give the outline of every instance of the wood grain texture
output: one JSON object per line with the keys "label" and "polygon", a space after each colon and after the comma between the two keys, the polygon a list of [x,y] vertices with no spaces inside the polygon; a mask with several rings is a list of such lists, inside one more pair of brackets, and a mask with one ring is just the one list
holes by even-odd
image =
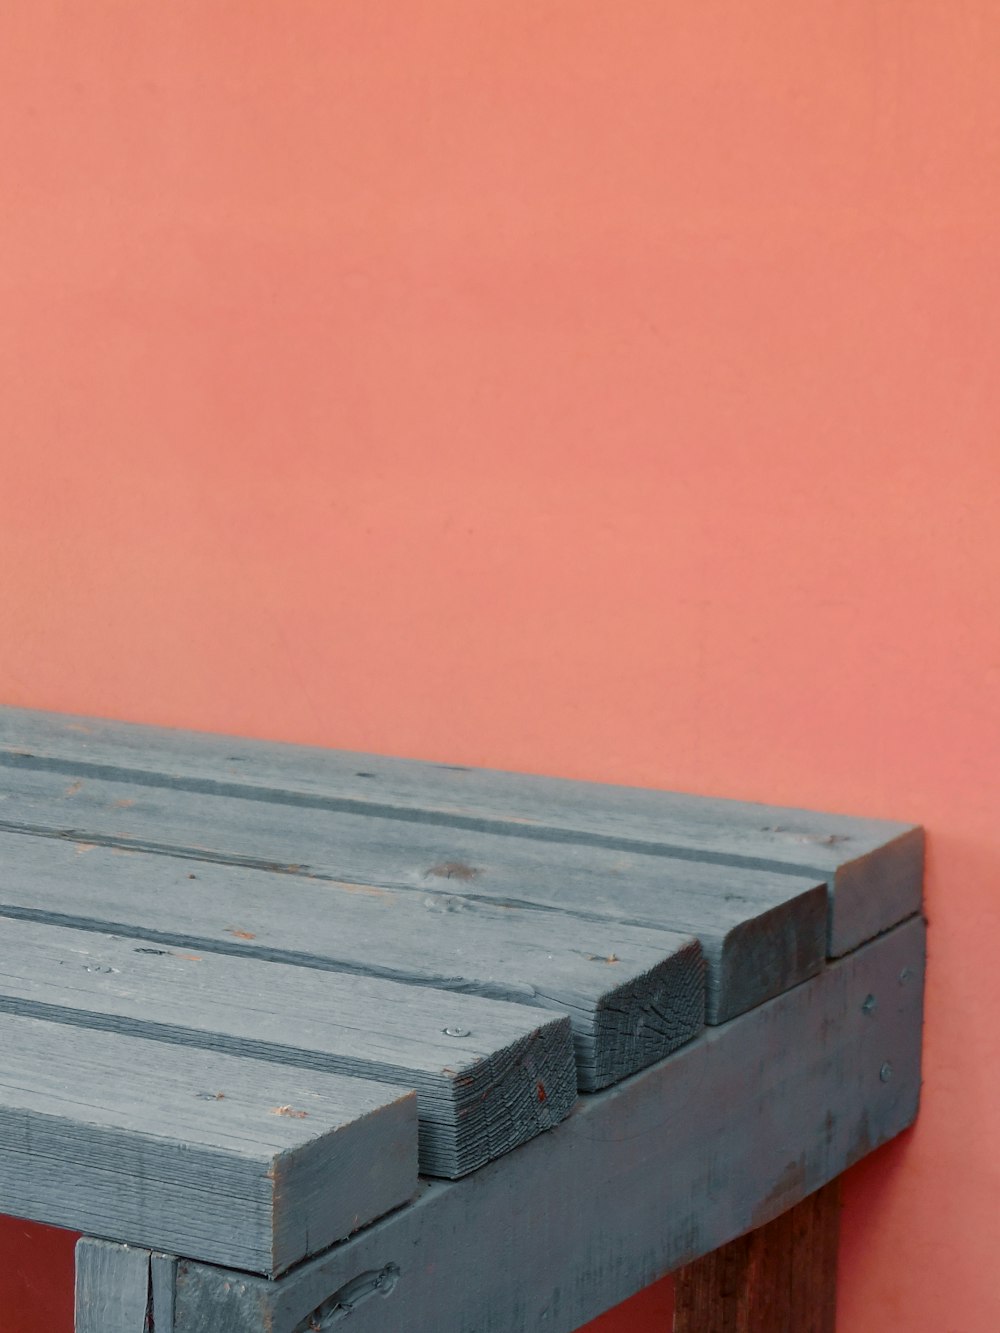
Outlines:
{"label": "wood grain texture", "polygon": [[413,1092],[355,1079],[0,1013],[0,1199],[9,1214],[272,1275],[343,1237],[412,1197],[416,1187],[416,1100]]}
{"label": "wood grain texture", "polygon": [[72,840],[180,856],[205,866],[218,863],[268,871],[299,881],[345,885],[355,893],[386,888],[419,893],[427,908],[444,912],[477,903],[524,910],[571,913],[583,919],[666,929],[698,938],[707,962],[707,1019],[720,1023],[815,974],[825,960],[827,890],[822,882],[766,871],[696,863],[602,848],[513,838],[496,834],[217,795],[210,800],[191,791],[87,777],[75,779],[47,770],[0,767],[0,829],[31,831]]}
{"label": "wood grain texture", "polygon": [[0,932],[0,1011],[130,1035],[387,1084],[416,1090],[420,1133],[420,1169],[426,1174],[454,1178],[465,1174],[560,1122],[576,1099],[575,1066],[568,1018],[534,1008],[365,977],[151,945],[132,939],[8,919]]}
{"label": "wood grain texture", "polygon": [[81,1237],[75,1248],[76,1274],[75,1333],[173,1333],[176,1257],[118,1243]]}
{"label": "wood grain texture", "polygon": [[924,927],[913,919],[828,967],[818,977],[698,1039],[627,1082],[578,1102],[573,1114],[552,1133],[457,1184],[428,1183],[415,1202],[273,1284],[199,1264],[178,1264],[175,1333],[301,1333],[335,1295],[358,1283],[373,1291],[376,1274],[396,1275],[351,1312],[351,1333],[395,1333],[402,1329],[447,1329],[451,1333],[568,1333],[660,1276],[777,1217],[912,1122],[919,1099]]}
{"label": "wood grain texture", "polygon": [[655,855],[787,873],[827,881],[832,889],[829,929],[829,954],[839,956],[920,909],[923,866],[923,834],[913,825],[674,793],[500,772],[147,727],[6,708],[0,715],[0,755],[16,766],[34,762],[66,775],[120,777],[123,769],[144,771],[148,782],[223,795],[249,789],[259,800],[332,811],[379,814],[394,819],[476,831],[495,831],[513,838],[636,850]]}
{"label": "wood grain texture", "polygon": [[194,871],[187,860],[95,847],[83,853],[67,841],[0,834],[0,915],[139,935],[150,942],[196,952],[218,952],[367,975],[537,1006],[571,1017],[581,1088],[588,1091],[609,1084],[668,1054],[701,1030],[705,1008],[704,964],[697,940],[674,933],[584,920],[559,912],[540,913],[451,895],[430,895],[276,875],[271,872],[207,864]]}
{"label": "wood grain texture", "polygon": [[77,1243],[75,1253],[75,1333],[149,1333],[150,1287],[150,1251],[82,1237]]}
{"label": "wood grain texture", "polygon": [[150,1284],[153,1318],[151,1333],[173,1333],[174,1323],[174,1302],[176,1271],[176,1257],[157,1253],[150,1255]]}
{"label": "wood grain texture", "polygon": [[674,1333],[813,1333],[835,1333],[837,1269],[840,1213],[840,1182],[838,1177],[766,1225],[741,1236],[677,1271],[674,1282],[675,1300]]}

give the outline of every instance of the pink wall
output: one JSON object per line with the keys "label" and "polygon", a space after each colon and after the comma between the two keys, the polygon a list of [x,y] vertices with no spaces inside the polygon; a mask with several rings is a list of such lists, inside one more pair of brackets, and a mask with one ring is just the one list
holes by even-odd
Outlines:
{"label": "pink wall", "polygon": [[[840,1327],[850,1333],[992,1333],[1000,1324],[997,1116],[1000,1079],[997,760],[1000,737],[1000,347],[1000,7],[988,0],[475,0],[171,0],[11,0],[0,9],[0,700],[18,704],[922,820],[930,831],[931,974],[924,1109],[917,1130],[848,1175]],[[29,1306],[17,1273],[0,1265],[0,1331],[56,1329],[60,1294]],[[600,1325],[603,1333],[665,1329],[664,1291]],[[40,1231],[14,1251],[23,1265],[52,1245]]]}

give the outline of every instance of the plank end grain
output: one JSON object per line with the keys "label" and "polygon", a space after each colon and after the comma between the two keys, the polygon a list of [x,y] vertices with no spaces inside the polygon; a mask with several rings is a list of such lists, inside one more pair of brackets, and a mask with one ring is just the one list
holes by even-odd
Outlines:
{"label": "plank end grain", "polygon": [[455,1129],[452,1145],[437,1151],[421,1136],[421,1168],[432,1174],[454,1179],[466,1175],[561,1122],[570,1112],[577,1097],[577,1078],[569,1017],[552,1018],[529,1031],[456,1073],[450,1080]]}
{"label": "plank end grain", "polygon": [[[692,939],[656,966],[603,993],[593,1011],[574,1030],[580,1091],[598,1091],[658,1061],[693,1039],[704,1026],[706,1005],[705,976],[706,966],[700,943]],[[612,953],[603,962],[612,969],[616,961]]]}

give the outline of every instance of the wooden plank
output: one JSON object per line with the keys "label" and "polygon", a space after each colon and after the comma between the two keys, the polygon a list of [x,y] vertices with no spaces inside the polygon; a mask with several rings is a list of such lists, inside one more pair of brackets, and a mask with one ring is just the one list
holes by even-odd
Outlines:
{"label": "wooden plank", "polygon": [[370,1082],[0,1013],[0,1195],[5,1213],[272,1275],[322,1249],[412,1197],[416,1184],[416,1100],[412,1092]]}
{"label": "wooden plank", "polygon": [[840,1182],[837,1178],[764,1226],[760,1227],[681,1268],[675,1275],[675,1300],[674,1333],[775,1333],[779,1330],[792,1330],[796,1333],[835,1333],[837,1270],[840,1211]]}
{"label": "wooden plank", "polygon": [[150,1281],[153,1317],[152,1327],[149,1333],[173,1333],[174,1325],[174,1305],[176,1270],[176,1260],[174,1256],[154,1253],[150,1257]]}
{"label": "wooden plank", "polygon": [[77,1242],[75,1251],[76,1269],[75,1333],[173,1333],[176,1261],[174,1257],[131,1246],[84,1237]]}
{"label": "wooden plank", "polygon": [[88,842],[183,855],[206,865],[217,862],[323,882],[418,891],[422,898],[447,894],[443,908],[468,901],[571,912],[583,918],[665,929],[698,937],[707,961],[708,1021],[720,1023],[815,974],[825,961],[826,889],[821,882],[770,872],[680,861],[588,846],[561,845],[419,823],[315,810],[225,796],[206,797],[189,791],[88,778],[69,781],[60,773],[0,767],[0,828],[45,832]]}
{"label": "wooden plank", "polygon": [[150,946],[142,941],[10,919],[0,935],[0,1012],[14,1013],[373,1081],[417,1090],[421,1172],[456,1179],[560,1122],[577,1096],[569,1018],[533,1008],[381,980],[295,966]]}
{"label": "wooden plank", "polygon": [[75,1253],[75,1333],[148,1333],[150,1254],[147,1250],[82,1237],[77,1243]]}
{"label": "wooden plank", "polygon": [[590,1091],[617,1081],[669,1053],[701,1030],[705,1008],[704,966],[697,940],[671,932],[586,921],[558,912],[543,913],[463,898],[341,884],[209,864],[193,872],[188,860],[95,847],[84,853],[65,841],[0,834],[0,914],[130,934],[197,952],[221,952],[369,975],[543,1007],[571,1017],[581,1089]]}
{"label": "wooden plank", "polygon": [[650,1282],[780,1214],[913,1122],[919,1098],[924,928],[914,919],[825,969],[818,977],[725,1025],[707,1031],[672,1056],[624,1083],[578,1102],[573,1114],[551,1134],[458,1184],[432,1183],[409,1205],[276,1283],[239,1279],[219,1269],[183,1262],[178,1265],[176,1333],[304,1333],[312,1316],[351,1284],[396,1269],[385,1299],[372,1295],[351,1311],[351,1333],[390,1333],[398,1329],[446,1329],[461,1333],[568,1333]]}
{"label": "wooden plank", "polygon": [[0,758],[18,766],[34,762],[71,776],[121,776],[124,769],[146,771],[143,781],[205,793],[230,794],[250,788],[259,800],[334,811],[377,814],[399,820],[595,847],[627,848],[655,855],[781,872],[829,882],[832,892],[829,932],[829,955],[839,956],[920,909],[923,872],[923,833],[907,824],[676,793],[508,773],[337,751],[9,709],[0,711]]}

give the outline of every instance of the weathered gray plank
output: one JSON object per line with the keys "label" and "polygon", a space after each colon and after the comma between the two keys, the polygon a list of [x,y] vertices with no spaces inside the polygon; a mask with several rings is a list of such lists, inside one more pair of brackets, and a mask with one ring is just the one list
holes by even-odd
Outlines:
{"label": "weathered gray plank", "polygon": [[76,1269],[75,1333],[173,1333],[176,1257],[122,1244],[83,1237],[77,1243],[75,1251]]}
{"label": "weathered gray plank", "polygon": [[412,1197],[416,1183],[416,1099],[411,1092],[365,1081],[0,1013],[0,1198],[5,1213],[272,1275],[322,1249]]}
{"label": "weathered gray plank", "polygon": [[420,1170],[455,1179],[557,1124],[568,1112],[576,1096],[576,1077],[568,1017],[518,1005],[378,979],[222,955],[154,947],[142,941],[17,920],[0,921],[0,1011],[120,1033],[416,1089],[420,1127]]}
{"label": "weathered gray plank", "polygon": [[220,796],[209,799],[191,791],[79,777],[30,768],[0,768],[0,828],[45,831],[126,848],[178,853],[207,864],[215,861],[321,881],[331,879],[356,885],[418,890],[422,896],[445,893],[454,904],[467,900],[567,911],[579,916],[668,929],[698,937],[707,961],[708,1021],[721,1022],[816,973],[825,959],[826,889],[821,882],[765,871],[673,860],[621,850],[511,838],[505,835]]}
{"label": "weathered gray plank", "polygon": [[209,863],[193,871],[190,861],[92,846],[85,854],[66,841],[0,833],[0,913],[131,934],[191,950],[222,952],[353,972],[534,1005],[568,1014],[573,1028],[580,1088],[588,1091],[615,1082],[674,1050],[703,1027],[705,1004],[704,968],[699,946],[694,939],[669,932],[582,920],[559,912],[538,912],[441,894],[430,895],[308,879]]}
{"label": "weathered gray plank", "polygon": [[827,881],[832,889],[828,952],[837,957],[920,909],[924,840],[920,829],[901,823],[680,794],[454,766],[9,709],[0,712],[0,754],[18,764],[26,753],[66,774],[117,775],[123,769],[146,770],[146,781],[219,794],[252,788],[259,799],[318,809],[378,813],[390,818],[502,833],[506,836],[639,850],[650,854],[783,872]]}
{"label": "weathered gray plank", "polygon": [[672,1269],[774,1218],[912,1122],[919,1098],[924,929],[913,919],[833,965],[809,982],[716,1029],[626,1083],[580,1101],[570,1118],[550,1135],[457,1184],[429,1184],[416,1202],[272,1285],[190,1262],[178,1264],[176,1333],[306,1333],[311,1321],[334,1329],[332,1296],[356,1288],[368,1295],[350,1313],[352,1333],[411,1333],[428,1328],[455,1333],[570,1333],[586,1321]]}
{"label": "weathered gray plank", "polygon": [[148,1333],[150,1254],[148,1250],[81,1237],[75,1248],[75,1333]]}
{"label": "weathered gray plank", "polygon": [[176,1265],[176,1257],[153,1252],[150,1257],[150,1282],[153,1316],[153,1323],[150,1333],[173,1333],[174,1325],[174,1308]]}

